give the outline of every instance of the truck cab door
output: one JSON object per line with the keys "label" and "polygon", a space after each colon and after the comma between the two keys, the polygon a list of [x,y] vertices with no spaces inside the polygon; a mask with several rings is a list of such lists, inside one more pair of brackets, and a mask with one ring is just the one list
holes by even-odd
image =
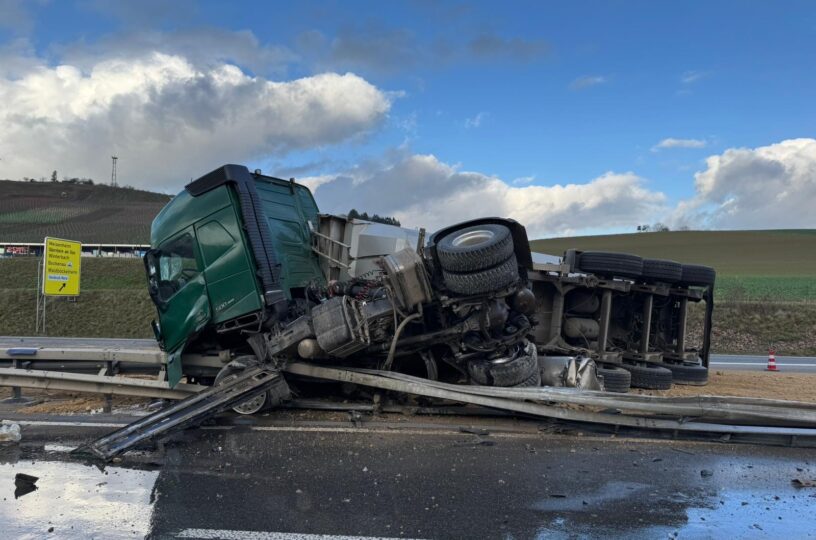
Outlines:
{"label": "truck cab door", "polygon": [[151,297],[156,305],[159,313],[159,333],[163,347],[168,355],[167,373],[170,386],[174,387],[182,377],[181,353],[188,339],[205,327],[211,318],[211,311],[204,274],[192,226],[166,241],[148,257],[148,275]]}

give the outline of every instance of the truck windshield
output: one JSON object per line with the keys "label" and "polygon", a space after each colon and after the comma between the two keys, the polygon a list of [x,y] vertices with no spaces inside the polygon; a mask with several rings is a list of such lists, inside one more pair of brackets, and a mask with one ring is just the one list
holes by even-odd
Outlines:
{"label": "truck windshield", "polygon": [[159,248],[158,257],[158,296],[161,301],[167,301],[178,291],[198,275],[199,271],[194,252],[194,242],[192,236],[187,233],[171,240]]}

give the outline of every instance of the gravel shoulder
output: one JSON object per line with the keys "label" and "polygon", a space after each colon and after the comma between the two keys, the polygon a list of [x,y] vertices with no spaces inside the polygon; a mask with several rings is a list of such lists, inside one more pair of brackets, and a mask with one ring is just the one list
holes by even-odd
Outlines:
{"label": "gravel shoulder", "polygon": [[709,384],[703,387],[674,385],[669,391],[636,390],[641,394],[680,397],[708,395],[766,398],[771,399],[781,399],[797,401],[816,402],[816,374],[768,372],[751,372],[712,370],[709,375]]}

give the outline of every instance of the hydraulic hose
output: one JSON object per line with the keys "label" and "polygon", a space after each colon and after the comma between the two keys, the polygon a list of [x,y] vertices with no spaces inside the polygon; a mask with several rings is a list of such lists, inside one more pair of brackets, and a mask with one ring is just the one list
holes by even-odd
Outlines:
{"label": "hydraulic hose", "polygon": [[420,318],[423,314],[419,313],[415,313],[405,318],[397,327],[394,334],[386,361],[383,365],[383,370],[390,370],[394,357],[398,340],[401,333],[407,324],[413,320]]}

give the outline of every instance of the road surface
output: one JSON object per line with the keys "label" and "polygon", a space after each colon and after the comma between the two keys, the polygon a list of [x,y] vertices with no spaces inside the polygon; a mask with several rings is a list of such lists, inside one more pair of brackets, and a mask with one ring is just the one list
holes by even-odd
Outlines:
{"label": "road surface", "polygon": [[[52,347],[102,347],[138,349],[156,349],[156,340],[147,339],[74,338],[46,337],[24,337],[0,336],[0,349],[19,347],[47,346]],[[758,371],[765,370],[767,363],[767,356],[759,355],[730,355],[712,354],[710,360],[712,368],[723,370]],[[781,371],[801,373],[816,373],[816,357],[804,357],[776,356],[777,366]]]}
{"label": "road surface", "polygon": [[[762,371],[766,369],[768,360],[768,355],[711,355],[710,362],[711,369],[726,370],[755,371]],[[804,373],[816,373],[816,357],[806,357],[776,356],[776,364],[778,369],[785,372]]]}
{"label": "road surface", "polygon": [[[28,417],[23,426],[23,445],[0,447],[0,521],[7,537],[112,538],[194,538],[242,540],[329,540],[341,538],[715,538],[809,538],[816,532],[815,489],[794,487],[791,480],[816,478],[812,449],[629,439],[586,434],[567,436],[539,431],[534,422],[493,424],[487,434],[465,433],[451,426],[419,427],[401,422],[355,426],[346,421],[316,418],[275,421],[270,417],[219,424],[185,433],[183,442],[167,444],[165,451],[136,454],[101,471],[64,453],[78,442],[113,429],[88,427],[79,417],[51,418],[66,425],[54,425]],[[38,475],[37,490],[14,499],[14,474]],[[112,423],[122,420],[97,414],[93,422]]]}

